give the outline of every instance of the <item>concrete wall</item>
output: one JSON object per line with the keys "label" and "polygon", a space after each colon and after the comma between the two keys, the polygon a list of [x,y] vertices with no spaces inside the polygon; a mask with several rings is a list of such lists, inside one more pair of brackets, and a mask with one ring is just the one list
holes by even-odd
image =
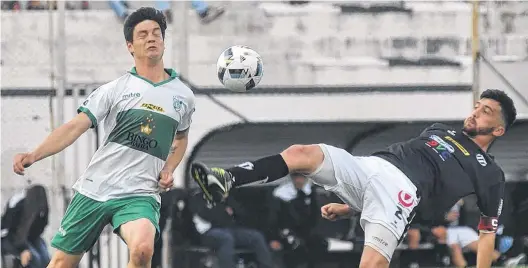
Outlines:
{"label": "concrete wall", "polygon": [[[215,63],[219,53],[229,46],[236,44],[244,44],[253,47],[262,55],[265,65],[265,75],[261,85],[330,85],[405,84],[467,84],[471,82],[470,43],[470,10],[468,5],[460,3],[431,4],[410,2],[406,5],[414,10],[412,14],[393,12],[375,14],[371,13],[341,13],[338,8],[327,3],[314,3],[307,6],[293,7],[276,2],[267,3],[249,2],[232,2],[228,5],[226,14],[218,20],[208,25],[202,25],[193,10],[182,13],[181,9],[175,8],[175,22],[169,26],[166,41],[166,64],[186,73],[192,82],[200,86],[219,86],[215,73]],[[74,83],[106,82],[113,79],[132,67],[133,62],[125,47],[121,24],[111,10],[67,11],[66,22],[66,41],[67,80]],[[49,49],[49,14],[45,12],[2,12],[2,87],[49,87],[51,83],[49,77],[51,63]],[[510,20],[504,20],[502,13],[482,13],[482,48],[490,58],[511,58],[522,60],[528,56],[528,20],[520,8]],[[462,63],[462,67],[389,67],[384,57],[400,57],[414,58],[425,56],[445,57]],[[187,17],[188,64],[182,63],[183,43],[180,18],[184,13]]]}

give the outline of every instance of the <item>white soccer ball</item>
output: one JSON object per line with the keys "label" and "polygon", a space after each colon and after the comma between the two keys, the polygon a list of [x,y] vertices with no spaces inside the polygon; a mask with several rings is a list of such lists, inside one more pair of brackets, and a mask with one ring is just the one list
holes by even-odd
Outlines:
{"label": "white soccer ball", "polygon": [[263,63],[259,54],[250,47],[237,45],[229,48],[222,52],[217,61],[217,72],[219,80],[224,86],[226,88],[232,91],[239,92],[245,92],[252,89],[258,85],[263,75]]}

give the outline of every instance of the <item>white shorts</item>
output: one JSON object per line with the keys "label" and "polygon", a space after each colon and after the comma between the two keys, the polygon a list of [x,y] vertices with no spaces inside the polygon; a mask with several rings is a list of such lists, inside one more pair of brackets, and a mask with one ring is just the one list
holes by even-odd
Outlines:
{"label": "white shorts", "polygon": [[[401,170],[385,160],[375,156],[361,157],[354,156],[342,149],[324,144],[319,144],[324,154],[323,164],[313,173],[308,175],[315,183],[334,193],[354,210],[362,212],[360,223],[365,232],[365,240],[380,240],[369,233],[369,229],[379,228],[366,228],[367,223],[373,223],[384,227],[392,233],[393,239],[383,237],[384,243],[379,243],[387,248],[381,252],[389,261],[394,251],[408,230],[409,224],[415,213],[415,209],[419,202],[417,195],[417,188]],[[384,233],[378,229],[377,233]]]}
{"label": "white shorts", "polygon": [[455,245],[453,244],[459,245],[463,248],[467,247],[470,244],[476,241],[478,241],[479,237],[477,232],[471,228],[466,226],[454,226],[452,227],[448,227],[447,232],[447,244],[450,245]]}

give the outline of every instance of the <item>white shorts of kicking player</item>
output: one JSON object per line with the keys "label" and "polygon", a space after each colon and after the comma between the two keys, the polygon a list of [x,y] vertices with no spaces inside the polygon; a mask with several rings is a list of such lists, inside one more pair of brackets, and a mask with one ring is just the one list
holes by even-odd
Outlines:
{"label": "white shorts of kicking player", "polygon": [[324,144],[319,144],[324,154],[324,161],[316,171],[307,175],[315,183],[334,193],[354,210],[362,212],[360,223],[365,233],[365,245],[371,247],[381,254],[390,262],[392,255],[409,228],[409,224],[415,213],[415,208],[418,204],[417,188],[403,172],[387,161],[381,158],[373,156],[364,157],[354,156],[342,149]]}
{"label": "white shorts of kicking player", "polygon": [[465,226],[451,226],[453,227],[448,227],[447,232],[447,244],[450,245],[459,245],[463,248],[467,247],[467,246],[476,241],[478,241],[479,237],[478,233],[473,229],[469,227]]}

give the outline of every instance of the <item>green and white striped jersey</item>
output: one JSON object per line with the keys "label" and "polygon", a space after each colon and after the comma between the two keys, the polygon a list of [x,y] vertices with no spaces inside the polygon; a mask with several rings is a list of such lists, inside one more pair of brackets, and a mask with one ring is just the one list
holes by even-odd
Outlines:
{"label": "green and white striped jersey", "polygon": [[193,92],[177,78],[176,72],[170,68],[165,71],[170,74],[170,78],[160,83],[155,84],[138,75],[134,67],[130,72],[115,80],[100,87],[89,95],[77,111],[88,115],[94,127],[103,122],[104,142],[93,156],[86,170],[76,182],[73,187],[78,192],[97,201],[104,201],[117,198],[133,196],[152,196],[159,200],[158,176],[168,156],[171,145],[176,133],[187,130],[191,123],[191,118],[195,108],[195,98]]}

